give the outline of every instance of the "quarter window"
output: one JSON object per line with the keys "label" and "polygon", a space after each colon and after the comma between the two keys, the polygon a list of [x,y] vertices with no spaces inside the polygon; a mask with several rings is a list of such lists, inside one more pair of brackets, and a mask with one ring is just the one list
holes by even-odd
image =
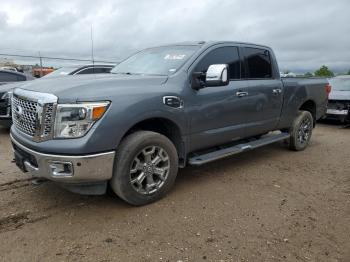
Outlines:
{"label": "quarter window", "polygon": [[255,48],[250,48],[246,47],[248,48],[244,48],[245,61],[246,69],[246,78],[253,79],[263,79],[272,78],[272,70],[270,54],[268,50],[261,49]]}
{"label": "quarter window", "polygon": [[203,72],[205,73],[208,69],[209,66],[215,64],[228,64],[229,66],[229,76],[231,80],[238,79],[240,79],[240,60],[239,56],[238,49],[237,47],[221,47],[215,49],[211,51],[202,58],[196,66],[194,71],[197,72]]}

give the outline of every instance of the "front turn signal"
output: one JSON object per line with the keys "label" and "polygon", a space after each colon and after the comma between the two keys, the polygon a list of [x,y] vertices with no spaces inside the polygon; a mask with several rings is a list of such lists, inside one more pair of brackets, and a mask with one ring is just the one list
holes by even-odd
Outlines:
{"label": "front turn signal", "polygon": [[101,118],[104,114],[107,108],[108,107],[104,105],[102,106],[97,106],[93,108],[92,115],[92,119],[95,121]]}

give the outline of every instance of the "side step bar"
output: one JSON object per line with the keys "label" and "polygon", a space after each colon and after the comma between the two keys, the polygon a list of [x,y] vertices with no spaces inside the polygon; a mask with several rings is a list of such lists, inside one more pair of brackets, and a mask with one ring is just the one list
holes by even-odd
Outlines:
{"label": "side step bar", "polygon": [[247,151],[273,143],[287,139],[290,137],[290,133],[281,133],[279,134],[274,134],[263,136],[262,138],[252,141],[224,148],[214,151],[207,153],[196,155],[189,159],[189,164],[197,166],[201,165],[220,159]]}

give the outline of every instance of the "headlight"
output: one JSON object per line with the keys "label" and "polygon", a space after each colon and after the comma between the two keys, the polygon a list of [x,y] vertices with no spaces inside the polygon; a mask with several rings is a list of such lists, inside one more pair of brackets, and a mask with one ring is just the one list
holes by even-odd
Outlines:
{"label": "headlight", "polygon": [[92,103],[70,104],[58,104],[56,113],[54,131],[54,138],[76,138],[84,136],[88,132],[95,122],[99,120],[104,114],[108,108],[109,102],[101,102],[97,103]]}

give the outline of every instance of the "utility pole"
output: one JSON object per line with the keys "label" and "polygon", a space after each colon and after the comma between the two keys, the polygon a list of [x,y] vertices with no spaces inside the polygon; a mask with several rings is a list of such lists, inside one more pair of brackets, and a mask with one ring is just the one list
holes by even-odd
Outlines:
{"label": "utility pole", "polygon": [[40,79],[43,75],[43,72],[42,59],[40,51],[39,52],[40,66]]}
{"label": "utility pole", "polygon": [[94,50],[93,35],[93,26],[91,23],[91,56],[93,68],[93,72],[94,70]]}

